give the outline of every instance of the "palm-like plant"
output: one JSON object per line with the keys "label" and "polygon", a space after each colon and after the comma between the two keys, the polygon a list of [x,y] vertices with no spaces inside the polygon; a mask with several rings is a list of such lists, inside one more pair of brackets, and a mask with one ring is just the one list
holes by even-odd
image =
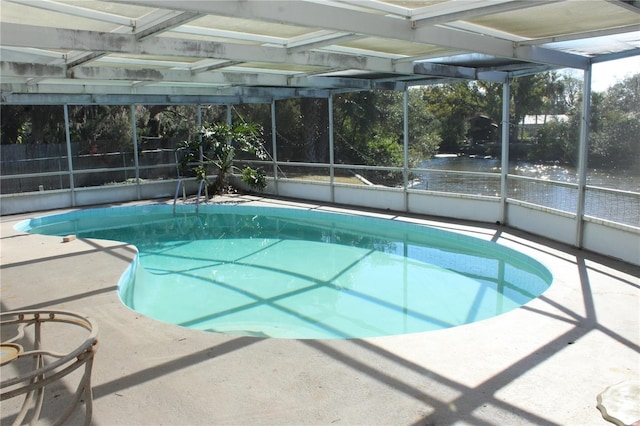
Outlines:
{"label": "palm-like plant", "polygon": [[[267,154],[262,144],[261,130],[260,126],[254,123],[242,123],[232,126],[221,123],[205,126],[200,130],[203,159],[193,170],[198,181],[208,182],[207,178],[211,165],[217,169],[217,176],[210,189],[215,194],[227,192],[230,187],[228,179],[229,175],[235,172],[242,173],[242,181],[254,189],[263,190],[266,186],[266,177],[262,169],[257,169],[247,166],[241,169],[234,165],[234,159],[237,151],[248,153],[260,159],[265,159]],[[188,154],[183,157],[188,159],[183,164],[193,163],[199,155],[200,142],[187,141],[183,142]]]}

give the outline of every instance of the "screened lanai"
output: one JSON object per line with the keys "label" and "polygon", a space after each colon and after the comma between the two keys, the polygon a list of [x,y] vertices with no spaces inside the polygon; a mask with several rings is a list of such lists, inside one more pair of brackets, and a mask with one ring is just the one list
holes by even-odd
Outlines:
{"label": "screened lanai", "polygon": [[[640,55],[640,9],[635,1],[406,1],[337,0],[333,1],[24,1],[2,0],[0,7],[0,84],[2,105],[50,106],[58,108],[66,140],[50,141],[37,148],[9,140],[2,140],[2,214],[100,203],[173,196],[179,176],[176,170],[176,142],[158,141],[158,136],[138,135],[133,125],[127,149],[93,151],[71,136],[75,115],[68,112],[86,105],[115,105],[134,123],[141,107],[185,105],[193,107],[187,119],[194,128],[209,120],[235,121],[245,119],[247,105],[260,105],[269,159],[242,159],[267,170],[267,194],[493,223],[498,222],[635,263],[640,263],[640,199],[637,188],[616,188],[589,182],[588,161],[590,102],[582,102],[574,180],[559,181],[543,176],[521,176],[510,167],[511,83],[520,77],[553,70],[573,70],[580,78],[580,94],[590,98],[593,64]],[[408,123],[415,112],[409,99],[414,89],[463,81],[487,82],[502,100],[495,165],[488,170],[441,170],[436,163],[408,161],[413,141]],[[334,106],[345,94],[377,91],[397,93],[402,114],[400,165],[373,161],[351,163],[340,153],[346,150],[342,136],[334,131]],[[280,103],[289,99],[313,99],[324,114],[325,137],[322,148],[327,154],[313,157],[293,154],[278,135]],[[315,141],[299,141],[301,151],[313,149]],[[387,180],[375,180],[380,175],[393,176]]]}

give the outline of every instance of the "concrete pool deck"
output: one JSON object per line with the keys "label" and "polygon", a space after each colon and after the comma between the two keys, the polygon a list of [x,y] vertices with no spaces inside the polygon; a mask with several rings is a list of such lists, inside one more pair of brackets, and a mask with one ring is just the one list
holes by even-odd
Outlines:
{"label": "concrete pool deck", "polygon": [[[1,259],[1,311],[52,308],[75,311],[92,317],[99,326],[99,345],[92,376],[94,399],[93,425],[334,424],[365,425],[606,425],[595,400],[606,387],[625,381],[640,380],[640,268],[501,226],[356,210],[360,213],[418,222],[510,246],[542,262],[554,275],[554,284],[540,297],[512,312],[484,321],[439,331],[379,338],[344,340],[294,340],[228,336],[202,332],[160,323],[122,306],[116,292],[117,281],[135,255],[135,248],[121,243],[78,239],[63,244],[62,238],[24,234],[12,229],[17,222],[49,212],[0,217]],[[237,196],[215,200],[256,205],[279,205],[322,210],[357,211],[340,207],[252,196]],[[2,424],[10,421],[3,409]]]}

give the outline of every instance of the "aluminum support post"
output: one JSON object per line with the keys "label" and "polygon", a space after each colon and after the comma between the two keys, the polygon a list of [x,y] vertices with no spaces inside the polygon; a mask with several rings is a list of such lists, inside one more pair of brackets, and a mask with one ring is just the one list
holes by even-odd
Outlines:
{"label": "aluminum support post", "polygon": [[[227,106],[226,116],[227,124],[230,127],[232,127],[233,120],[232,117],[232,106],[233,105],[229,104]],[[228,145],[232,144],[232,140],[228,138],[227,143]]]}
{"label": "aluminum support post", "polygon": [[589,139],[590,123],[591,85],[591,64],[588,69],[584,70],[583,79],[583,91],[580,127],[578,157],[578,192],[576,216],[576,247],[581,248],[583,244],[583,239],[584,223],[583,219],[585,208],[585,204],[587,172],[587,166]]}
{"label": "aluminum support post", "polygon": [[333,96],[329,94],[328,101],[328,105],[329,135],[329,164],[330,178],[331,198],[331,202],[334,203],[335,201],[335,186],[334,182],[335,174],[334,163],[335,165],[334,150],[334,137],[333,102]]}
{"label": "aluminum support post", "polygon": [[279,196],[278,183],[278,175],[277,152],[277,131],[276,108],[276,101],[272,99],[271,106],[272,145],[273,174],[274,178],[274,186],[275,194]]}
{"label": "aluminum support post", "polygon": [[501,209],[500,222],[502,225],[506,225],[508,220],[507,215],[508,180],[509,164],[509,153],[510,105],[510,80],[508,77],[503,84],[502,107],[502,120],[501,143],[501,178],[500,195]]}
{"label": "aluminum support post", "polygon": [[69,178],[69,185],[71,196],[71,206],[76,207],[75,185],[74,178],[71,146],[70,129],[69,122],[68,105],[64,103],[63,108],[64,112],[65,128],[65,132],[67,155]]}
{"label": "aluminum support post", "polygon": [[137,199],[140,200],[141,199],[140,176],[139,160],[138,149],[137,129],[136,114],[136,109],[135,104],[131,104],[130,106],[132,122],[132,134],[134,153],[135,174],[136,184]]}
{"label": "aluminum support post", "polygon": [[201,165],[203,165],[204,157],[203,147],[202,144],[203,140],[203,136],[200,130],[202,129],[202,110],[201,105],[197,105],[197,124],[199,131],[199,161]]}
{"label": "aluminum support post", "polygon": [[403,94],[403,176],[404,198],[404,210],[408,212],[409,208],[409,195],[408,190],[409,182],[408,184],[409,172],[408,155],[409,133],[409,126],[408,117],[409,119],[408,102],[409,96],[408,92],[408,88],[405,87]]}

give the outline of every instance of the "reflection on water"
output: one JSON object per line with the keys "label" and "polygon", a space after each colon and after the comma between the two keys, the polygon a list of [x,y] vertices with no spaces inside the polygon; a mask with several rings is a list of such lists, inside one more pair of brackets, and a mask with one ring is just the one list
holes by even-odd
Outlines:
{"label": "reflection on water", "polygon": [[490,159],[461,156],[436,156],[436,157],[426,161],[423,163],[423,167],[436,169],[462,171],[485,172],[491,172],[500,173],[501,167],[501,163],[499,159],[490,158]]}
{"label": "reflection on water", "polygon": [[[178,215],[162,223],[156,222],[140,227],[123,226],[116,236],[134,241],[140,252],[140,267],[135,278],[122,288],[123,301],[133,309],[160,320],[192,328],[227,334],[290,338],[347,338],[380,336],[442,329],[485,319],[510,311],[538,296],[548,288],[553,278],[544,267],[532,259],[494,243],[438,230],[385,220],[323,213],[247,207],[209,208],[205,205],[199,215]],[[158,245],[158,228],[164,229]],[[111,228],[102,237],[113,237]]]}
{"label": "reflection on water", "polygon": [[571,183],[577,183],[577,174],[575,169],[557,165],[550,165],[519,162],[510,165],[510,173],[516,175],[535,178],[545,180],[557,181]]}
{"label": "reflection on water", "polygon": [[429,331],[471,323],[508,312],[539,296],[549,287],[553,278],[545,267],[528,256],[493,242],[406,222],[324,212],[264,207],[205,205],[195,214],[192,206],[181,206],[174,215],[169,205],[123,207],[77,211],[32,220],[21,224],[22,229],[35,233],[76,236],[122,241],[136,245],[139,255],[120,282],[119,293],[124,303],[136,311],[165,322],[203,330],[238,335],[290,338],[348,338],[381,336]]}

